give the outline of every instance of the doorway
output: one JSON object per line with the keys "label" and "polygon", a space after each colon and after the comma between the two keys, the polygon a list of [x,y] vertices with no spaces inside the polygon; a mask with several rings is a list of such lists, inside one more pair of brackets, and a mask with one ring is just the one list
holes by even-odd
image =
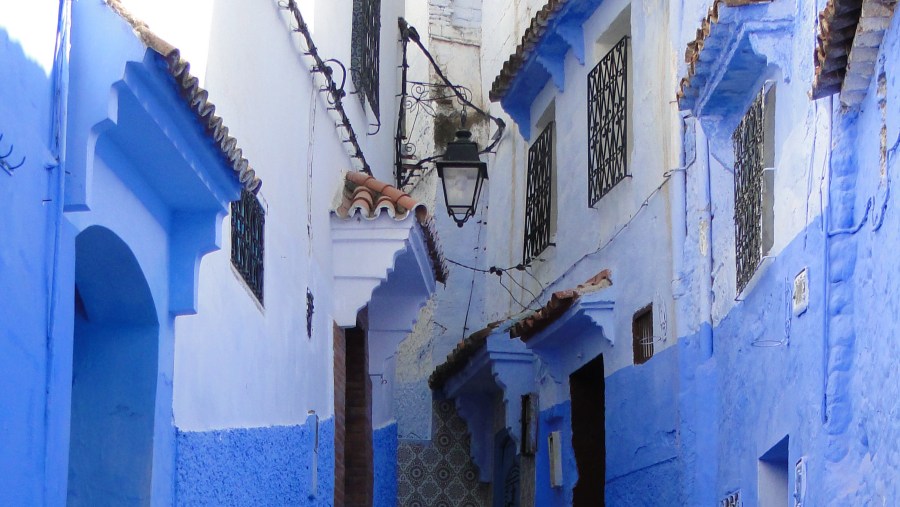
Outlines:
{"label": "doorway", "polygon": [[126,244],[110,230],[97,226],[86,228],[76,239],[74,333],[67,505],[149,505],[151,501],[151,483],[159,330],[158,318],[149,286],[135,257]]}
{"label": "doorway", "polygon": [[367,333],[364,327],[359,326],[345,330],[346,359],[343,370],[346,376],[344,403],[345,432],[343,449],[344,475],[342,479],[345,503],[346,507],[369,507],[373,506],[374,470],[372,411],[372,386],[368,371],[368,358]]}
{"label": "doorway", "polygon": [[494,435],[495,447],[493,483],[493,507],[520,507],[520,475],[519,458],[516,451],[516,442],[505,428]]}
{"label": "doorway", "polygon": [[572,421],[572,442],[578,474],[578,479],[573,492],[573,507],[595,507],[604,505],[605,473],[605,388],[603,358],[601,354],[573,373],[570,377],[570,386]]}

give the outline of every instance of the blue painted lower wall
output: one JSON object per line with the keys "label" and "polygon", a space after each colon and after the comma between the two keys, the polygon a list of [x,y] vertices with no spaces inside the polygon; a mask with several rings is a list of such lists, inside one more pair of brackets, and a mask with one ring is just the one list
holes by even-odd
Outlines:
{"label": "blue painted lower wall", "polygon": [[[619,370],[605,379],[606,405],[606,506],[631,506],[684,505],[683,498],[684,475],[680,451],[678,428],[679,416],[677,382],[671,381],[678,376],[678,347],[671,347],[654,356],[652,360],[642,365]],[[571,402],[567,401],[541,411],[539,425],[539,451],[536,457],[536,506],[567,506],[572,504],[572,491],[579,478],[571,440]],[[563,487],[550,488],[549,456],[547,450],[547,439],[552,431],[560,431],[562,441]]]}
{"label": "blue painted lower wall", "polygon": [[374,431],[373,436],[374,466],[374,507],[395,507],[397,503],[397,493],[398,479],[397,475],[398,463],[397,457],[398,441],[398,425],[395,423]]}
{"label": "blue painted lower wall", "polygon": [[[536,483],[535,500],[535,506],[558,507],[572,506],[572,491],[578,479],[578,473],[573,450],[571,444],[572,433],[571,426],[571,402],[567,401],[540,412],[538,430],[538,448],[540,449],[535,458]],[[548,436],[558,430],[563,444],[561,448],[563,485],[559,487],[551,487],[549,456],[547,449]]]}
{"label": "blue painted lower wall", "polygon": [[606,399],[606,500],[608,506],[628,506],[685,505],[682,496],[683,479],[678,427],[679,409],[678,383],[671,380],[678,377],[678,347],[670,347],[658,353],[648,363],[619,370],[605,379]]}
{"label": "blue painted lower wall", "polygon": [[177,436],[177,464],[176,501],[178,505],[193,506],[237,506],[282,505],[327,506],[333,505],[334,485],[334,419],[319,422],[318,457],[314,454],[315,436],[309,425],[224,430],[204,432],[179,432]]}

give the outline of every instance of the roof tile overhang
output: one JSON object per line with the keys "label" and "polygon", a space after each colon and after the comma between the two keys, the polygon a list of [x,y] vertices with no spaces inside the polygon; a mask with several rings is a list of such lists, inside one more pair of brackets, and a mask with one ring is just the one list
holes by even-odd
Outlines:
{"label": "roof tile overhang", "polygon": [[[696,33],[695,38],[687,44],[685,52],[686,71],[675,92],[680,110],[690,110],[697,114],[725,116],[730,113],[742,111],[750,97],[759,89],[754,85],[765,76],[765,70],[774,56],[760,53],[753,41],[769,36],[777,38],[786,37],[793,22],[793,11],[787,4],[770,0],[714,0]],[[777,50],[781,46],[774,41],[770,46]]]}
{"label": "roof tile overhang", "polygon": [[842,104],[846,106],[858,105],[865,96],[875,70],[876,62],[884,34],[890,24],[896,5],[896,0],[830,0],[819,14],[819,26],[815,56],[815,75],[812,88],[812,98],[817,99],[840,92]]}
{"label": "roof tile overhang", "polygon": [[616,290],[612,283],[609,270],[604,270],[593,277],[584,284],[570,290],[557,292],[546,305],[510,329],[510,336],[521,338],[529,350],[541,359],[551,377],[562,383],[574,371],[613,345],[616,334],[614,317]]}
{"label": "roof tile overhang", "polygon": [[554,351],[576,350],[567,339],[596,327],[601,328],[603,337],[610,341],[613,335],[612,314],[614,304],[609,270],[603,270],[575,288],[554,293],[548,303],[536,311],[504,321],[495,322],[463,339],[448,356],[445,362],[438,366],[429,378],[429,387],[455,400],[459,414],[466,422],[472,437],[471,455],[480,471],[480,481],[491,481],[490,470],[491,436],[495,433],[492,419],[483,417],[485,413],[491,413],[497,394],[501,394],[505,406],[506,428],[517,442],[521,442],[521,429],[520,420],[522,396],[534,390],[536,375],[534,364],[535,354],[551,361],[546,363],[551,372],[565,366],[551,363]]}
{"label": "roof tile overhang", "polygon": [[129,24],[145,47],[152,50],[160,56],[168,73],[171,77],[174,85],[185,104],[191,111],[199,125],[218,150],[224,163],[233,171],[234,177],[238,179],[243,188],[255,194],[259,191],[262,182],[256,175],[239,147],[236,139],[229,135],[229,131],[221,117],[215,115],[216,107],[209,99],[208,91],[199,86],[199,80],[190,74],[190,64],[181,58],[179,50],[155,34],[144,22],[137,18],[123,6],[121,0],[105,0],[108,6]]}
{"label": "roof tile overhang", "polygon": [[447,362],[437,368],[429,380],[429,384],[433,389],[441,391],[443,395],[454,400],[460,417],[466,422],[471,438],[470,454],[479,470],[479,481],[490,482],[492,478],[492,458],[494,447],[491,442],[496,431],[493,418],[483,416],[492,412],[499,395],[504,408],[505,419],[504,426],[516,442],[521,442],[521,430],[522,396],[534,390],[534,356],[520,340],[510,340],[507,334],[509,321],[493,323],[463,340],[449,356]]}
{"label": "roof tile overhang", "polygon": [[[167,264],[168,312],[178,316],[197,312],[199,267],[202,256],[221,247],[221,221],[233,201],[239,198],[242,187],[252,192],[259,189],[259,180],[213,112],[212,105],[205,101],[206,92],[199,88],[177,50],[154,35],[146,26],[128,13],[117,0],[64,3],[60,15],[61,50],[56,69],[64,86],[65,99],[63,160],[66,167],[65,211],[89,211],[97,201],[93,197],[108,190],[108,179],[95,177],[100,166],[115,174],[123,184],[121,188],[156,217],[178,217],[161,224],[170,245],[163,259]],[[105,212],[95,208],[96,214],[86,218],[86,223],[102,219]]]}
{"label": "roof tile overhang", "polygon": [[[357,312],[369,302],[375,289],[383,285],[391,294],[384,295],[397,301],[406,300],[415,301],[416,312],[434,290],[436,282],[445,283],[447,275],[447,268],[436,232],[435,224],[426,207],[395,187],[380,181],[365,173],[348,172],[336,203],[331,219],[335,292],[335,320],[342,326],[355,326]],[[414,322],[415,315],[404,320]]]}
{"label": "roof tile overhang", "polygon": [[584,66],[585,60],[584,36],[582,26],[602,2],[602,0],[550,0],[535,14],[515,51],[503,65],[500,73],[494,80],[489,96],[492,102],[500,102],[503,108],[518,125],[521,133],[527,140],[530,136],[530,105],[550,78],[561,91],[565,87],[564,62],[566,54],[571,50],[576,59]]}

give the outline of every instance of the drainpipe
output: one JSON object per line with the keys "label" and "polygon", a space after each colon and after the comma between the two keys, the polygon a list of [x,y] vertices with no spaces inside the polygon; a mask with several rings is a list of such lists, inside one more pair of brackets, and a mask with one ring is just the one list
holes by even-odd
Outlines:
{"label": "drainpipe", "polygon": [[823,288],[822,333],[823,339],[821,420],[823,424],[828,422],[827,402],[828,376],[828,366],[830,339],[830,330],[829,325],[831,264],[830,259],[831,215],[831,166],[833,149],[833,141],[834,104],[833,95],[829,98],[828,117],[828,137],[827,160],[825,168],[824,187],[820,184],[820,206],[822,210],[823,248],[823,274],[822,278]]}
{"label": "drainpipe", "polygon": [[[713,351],[713,337],[712,294],[713,286],[712,219],[711,169],[709,147],[709,141],[699,121],[695,123],[697,153],[696,162],[701,165],[697,173],[699,177],[701,194],[704,199],[704,207],[700,212],[699,249],[701,258],[699,306],[700,312],[700,325],[699,336],[701,352],[701,361],[711,358]],[[709,324],[704,326],[704,321]]]}
{"label": "drainpipe", "polygon": [[[683,297],[685,297],[684,262],[684,249],[686,241],[687,231],[686,168],[694,160],[687,160],[687,155],[682,155],[681,167],[668,171],[669,181],[670,222],[672,249],[672,285],[671,289],[673,294],[673,311],[674,319],[673,332],[676,339],[684,336],[688,333],[685,327],[686,319],[682,318]],[[680,147],[684,147],[686,140],[685,132],[687,128],[691,128],[688,119],[683,119],[680,140]],[[682,149],[682,154],[687,150]]]}

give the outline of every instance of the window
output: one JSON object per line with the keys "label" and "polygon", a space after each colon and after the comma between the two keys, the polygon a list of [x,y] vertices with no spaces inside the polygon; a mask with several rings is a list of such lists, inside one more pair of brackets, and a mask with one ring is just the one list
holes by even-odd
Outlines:
{"label": "window", "polygon": [[654,337],[653,314],[652,304],[636,312],[633,318],[633,349],[634,365],[642,364],[646,362],[653,356],[654,350]]}
{"label": "window", "polygon": [[753,276],[761,260],[769,251],[774,241],[774,217],[773,213],[774,195],[774,148],[774,116],[775,86],[768,82],[757,95],[733,134],[734,158],[734,209],[737,293],[742,292]]}
{"label": "window", "polygon": [[380,10],[381,0],[353,0],[353,15],[351,49],[351,73],[353,81],[361,102],[368,100],[370,107],[376,118],[380,118],[379,105],[379,52],[380,30]]}
{"label": "window", "polygon": [[588,75],[588,139],[589,143],[588,186],[589,206],[593,206],[620,181],[627,175],[628,90],[628,44],[629,36],[624,36],[615,44]]}
{"label": "window", "polygon": [[246,190],[242,190],[241,199],[231,203],[232,224],[231,247],[231,261],[261,305],[263,301],[264,259],[264,227],[265,217],[263,209],[256,196]]}
{"label": "window", "polygon": [[553,138],[554,123],[550,122],[545,128],[529,149],[527,179],[525,229],[523,263],[527,264],[550,245],[552,204]]}

